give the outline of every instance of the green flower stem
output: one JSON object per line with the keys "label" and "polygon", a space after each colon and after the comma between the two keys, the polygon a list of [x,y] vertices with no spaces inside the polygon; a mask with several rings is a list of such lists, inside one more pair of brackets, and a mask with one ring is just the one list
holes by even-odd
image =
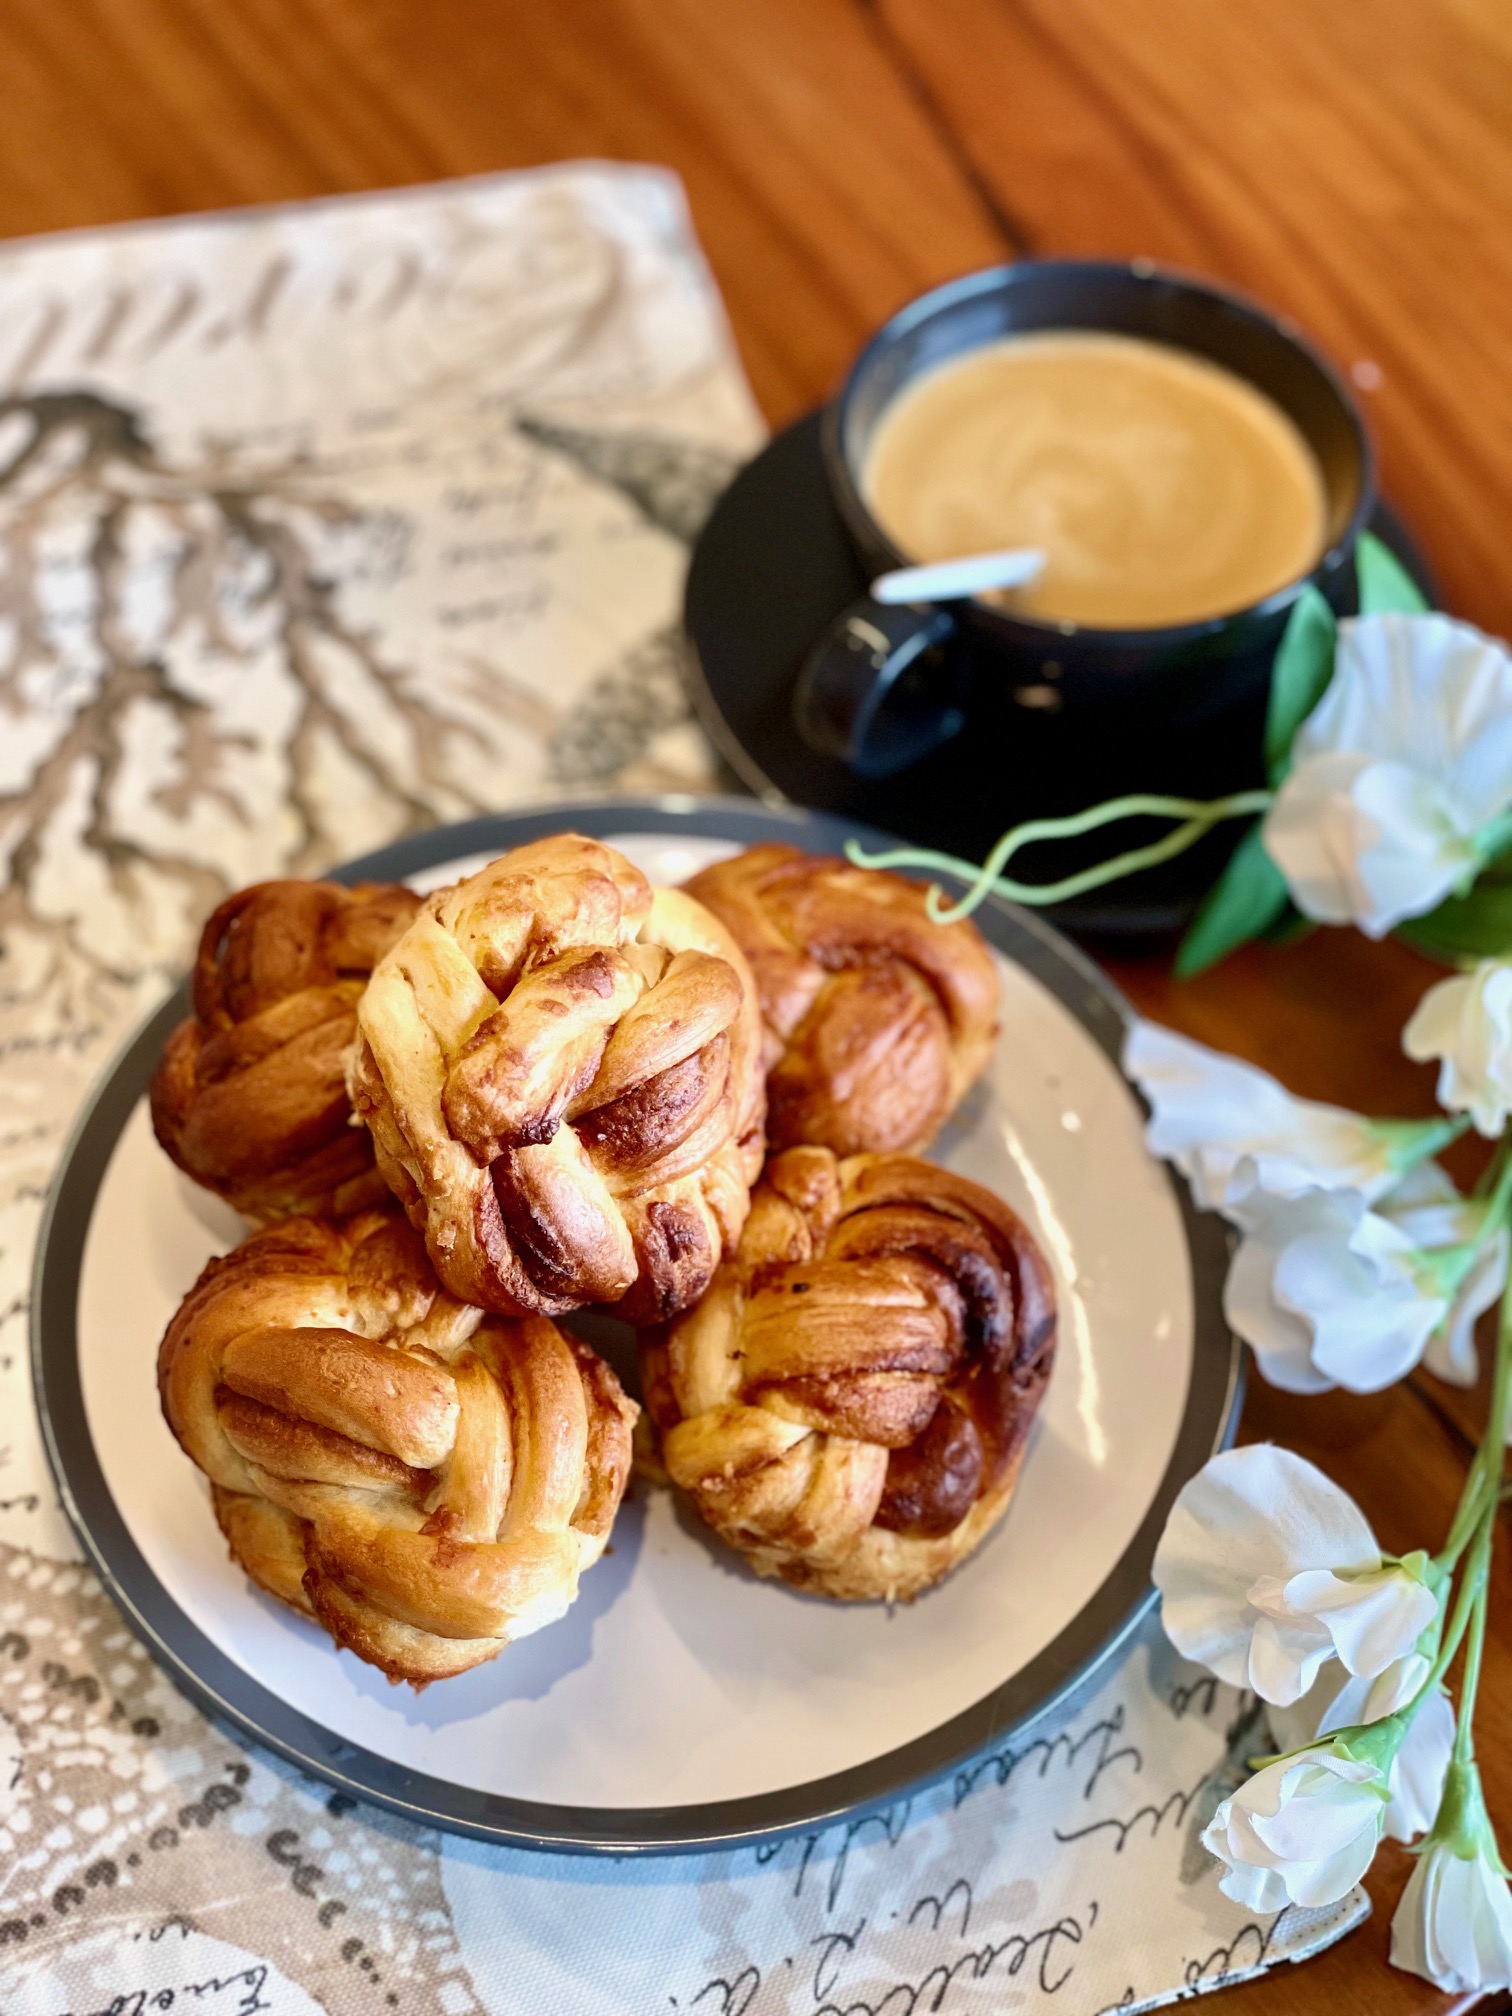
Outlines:
{"label": "green flower stem", "polygon": [[1501,1308],[1488,1419],[1446,1547],[1434,1566],[1450,1570],[1469,1541],[1470,1549],[1451,1618],[1433,1668],[1407,1710],[1410,1715],[1443,1677],[1468,1635],[1455,1753],[1463,1762],[1473,1755],[1469,1726],[1478,1684],[1484,1638],[1489,1568],[1502,1493],[1508,1408],[1512,1397],[1512,1297],[1504,1297]]}
{"label": "green flower stem", "polygon": [[1482,1238],[1487,1237],[1505,1222],[1512,1204],[1512,1154],[1504,1146],[1501,1152],[1501,1165],[1485,1200],[1484,1227]]}
{"label": "green flower stem", "polygon": [[[1462,1627],[1466,1641],[1454,1740],[1442,1800],[1428,1839],[1445,1841],[1463,1858],[1484,1855],[1502,1876],[1508,1875],[1487,1813],[1475,1758],[1474,1715],[1482,1667],[1489,1603],[1489,1572],[1500,1508],[1504,1497],[1505,1440],[1512,1392],[1512,1298],[1504,1298],[1501,1310],[1488,1419],[1472,1476],[1479,1485],[1482,1507],[1465,1571],[1450,1639],[1456,1639]],[[1468,1607],[1468,1616],[1460,1627],[1460,1613]]]}
{"label": "green flower stem", "polygon": [[[1473,1236],[1460,1245],[1433,1250],[1420,1256],[1420,1271],[1436,1293],[1452,1303],[1488,1241],[1503,1229],[1512,1205],[1512,1157],[1503,1152],[1498,1156],[1495,1174],[1489,1192],[1472,1200],[1480,1209],[1479,1225]],[[1477,1473],[1472,1465],[1471,1480],[1476,1479]]]}
{"label": "green flower stem", "polygon": [[1488,1197],[1501,1180],[1507,1166],[1512,1160],[1512,1145],[1504,1138],[1486,1162],[1470,1191],[1471,1197],[1477,1202]]}
{"label": "green flower stem", "polygon": [[[1480,1565],[1481,1573],[1471,1608],[1452,1759],[1464,1767],[1474,1761],[1473,1718],[1481,1670],[1489,1599],[1489,1544]],[[1488,1530],[1495,1517],[1494,1507],[1488,1520]]]}
{"label": "green flower stem", "polygon": [[1487,1491],[1486,1467],[1482,1459],[1482,1452],[1478,1449],[1474,1456],[1448,1538],[1442,1550],[1434,1559],[1433,1568],[1446,1576],[1451,1575],[1464,1551],[1476,1534],[1484,1513]]}
{"label": "green flower stem", "polygon": [[1492,1538],[1497,1510],[1495,1496],[1485,1505],[1475,1531],[1474,1541],[1456,1597],[1454,1610],[1437,1657],[1428,1676],[1403,1712],[1410,1718],[1422,1702],[1442,1680],[1452,1664],[1466,1636],[1485,1591]]}
{"label": "green flower stem", "polygon": [[1468,1115],[1418,1120],[1378,1120],[1371,1123],[1376,1131],[1387,1143],[1393,1170],[1404,1173],[1414,1169],[1469,1132],[1473,1123]]}
{"label": "green flower stem", "polygon": [[[1500,1312],[1487,1426],[1472,1462],[1448,1539],[1433,1566],[1449,1573],[1488,1515],[1493,1520],[1502,1496],[1508,1406],[1512,1398],[1512,1297],[1504,1296]],[[1490,1203],[1501,1197],[1512,1193],[1512,1155],[1505,1154]],[[1488,1207],[1484,1221],[1488,1234],[1496,1228],[1497,1218]]]}
{"label": "green flower stem", "polygon": [[[846,855],[855,865],[873,868],[927,870],[967,883],[967,893],[953,906],[942,905],[938,888],[930,890],[929,914],[935,922],[951,923],[969,916],[991,892],[1025,905],[1042,906],[1065,901],[1179,855],[1223,820],[1262,813],[1273,802],[1270,790],[1256,789],[1205,801],[1154,794],[1130,794],[1067,816],[1027,821],[1002,836],[980,867],[957,857],[927,849],[904,848],[869,854],[854,841],[846,843]],[[1020,848],[1038,841],[1075,837],[1136,815],[1181,820],[1172,834],[1051,884],[1025,884],[1007,878],[1002,872]]]}

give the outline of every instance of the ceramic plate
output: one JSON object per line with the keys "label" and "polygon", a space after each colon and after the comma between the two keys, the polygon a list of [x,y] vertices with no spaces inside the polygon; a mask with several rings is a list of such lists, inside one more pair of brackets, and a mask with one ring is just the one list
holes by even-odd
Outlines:
{"label": "ceramic plate", "polygon": [[[887,1798],[1046,1714],[1113,1657],[1148,1605],[1151,1552],[1174,1494],[1233,1429],[1239,1356],[1220,1314],[1226,1240],[1143,1147],[1141,1110],[1116,1063],[1125,1009],[1096,968],[1041,922],[995,905],[979,918],[1001,961],[1003,1032],[989,1072],[935,1149],[939,1159],[1000,1191],[1031,1223],[1056,1274],[1062,1316],[1058,1360],[1011,1512],[978,1553],[940,1587],[909,1606],[836,1606],[754,1578],[659,1490],[637,1484],[569,1616],[482,1668],[416,1695],[334,1648],[317,1627],[258,1593],[228,1561],[200,1475],[177,1448],[158,1411],[153,1363],[166,1322],[207,1258],[237,1237],[155,1148],[144,1093],[168,1031],[186,1010],[182,990],[140,1029],[84,1112],[56,1182],[39,1249],[33,1328],[37,1395],[58,1487],[89,1554],[135,1628],[182,1687],[208,1709],[330,1782],[431,1823],[517,1844],[617,1851],[707,1846],[817,1822]],[[718,856],[772,836],[833,852],[855,828],[835,819],[730,801],[684,799],[571,806],[441,830],[396,844],[344,871],[435,885],[525,839],[572,827],[613,841],[657,881],[676,882]],[[629,1333],[601,1319],[583,1329],[633,1379]]]}

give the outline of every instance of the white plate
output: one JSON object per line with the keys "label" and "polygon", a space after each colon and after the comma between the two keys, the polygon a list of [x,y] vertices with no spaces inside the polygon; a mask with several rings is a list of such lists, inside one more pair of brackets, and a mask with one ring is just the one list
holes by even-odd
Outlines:
{"label": "white plate", "polygon": [[[887,1796],[1045,1711],[1112,1652],[1145,1606],[1153,1541],[1173,1494],[1231,1429],[1237,1355],[1216,1307],[1223,1243],[1143,1147],[1141,1109],[1116,1065],[1120,1005],[1098,973],[1044,926],[997,906],[980,919],[1000,950],[1004,1031],[987,1074],[934,1153],[1006,1197],[1033,1228],[1056,1274],[1060,1352],[1012,1509],[981,1550],[939,1588],[909,1606],[837,1606],[755,1578],[663,1492],[636,1485],[616,1524],[611,1554],[587,1575],[568,1618],[471,1673],[414,1695],[333,1646],[320,1629],[257,1592],[228,1561],[201,1476],[180,1453],[159,1413],[153,1370],[159,1336],[205,1260],[235,1236],[155,1147],[143,1093],[179,999],[155,1017],[109,1074],[66,1157],[42,1243],[34,1318],[39,1400],[65,1504],[129,1617],[184,1685],[261,1739],[338,1782],[449,1827],[559,1847],[686,1847],[804,1823]],[[602,834],[663,883],[764,836],[832,850],[850,829],[839,822],[714,800],[569,808],[424,836],[358,865],[433,887],[528,836],[570,826]],[[591,1319],[582,1327],[633,1377],[627,1332]]]}

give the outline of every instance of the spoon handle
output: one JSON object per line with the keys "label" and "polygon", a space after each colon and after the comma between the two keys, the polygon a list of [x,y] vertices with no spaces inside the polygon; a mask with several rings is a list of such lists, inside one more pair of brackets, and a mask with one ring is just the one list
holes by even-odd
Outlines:
{"label": "spoon handle", "polygon": [[1028,585],[1039,575],[1045,563],[1045,554],[1037,549],[1016,549],[969,556],[890,571],[873,580],[870,591],[874,599],[887,605],[955,600],[992,590]]}

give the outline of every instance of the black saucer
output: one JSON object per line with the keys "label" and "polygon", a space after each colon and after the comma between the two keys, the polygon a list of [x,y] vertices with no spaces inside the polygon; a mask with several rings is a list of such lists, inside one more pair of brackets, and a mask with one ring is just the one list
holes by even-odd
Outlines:
{"label": "black saucer", "polygon": [[[686,590],[687,679],[692,701],[707,732],[738,777],[754,792],[861,820],[974,862],[981,859],[1004,830],[1027,818],[1074,811],[1128,788],[1193,792],[1207,796],[1261,782],[1258,721],[1216,742],[1176,744],[1157,722],[1148,747],[1132,754],[1127,743],[1105,753],[1118,775],[1101,776],[1098,752],[1082,748],[1070,766],[1050,718],[1027,711],[1011,757],[964,734],[911,770],[887,780],[865,780],[804,744],[792,723],[791,698],[798,665],[821,630],[868,586],[831,500],[821,457],[817,411],[789,427],[739,473],[718,501],[694,549]],[[1179,927],[1211,883],[1243,829],[1220,828],[1189,853],[1051,912],[1063,926],[1086,932],[1153,933]],[[1112,852],[1159,836],[1166,826],[1131,822],[1075,842],[1041,844],[1018,857],[1010,872],[1026,882],[1055,880]],[[1432,600],[1436,599],[1426,566],[1393,514],[1382,504],[1371,526]]]}

